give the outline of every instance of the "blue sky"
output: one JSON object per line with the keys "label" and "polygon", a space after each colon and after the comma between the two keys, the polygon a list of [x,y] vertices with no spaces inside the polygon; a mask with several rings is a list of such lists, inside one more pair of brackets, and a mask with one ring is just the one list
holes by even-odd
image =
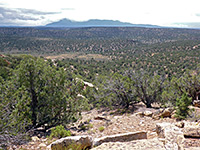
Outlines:
{"label": "blue sky", "polygon": [[184,27],[191,26],[200,27],[200,0],[0,0],[0,26],[5,25],[12,25],[33,26],[44,25],[51,22],[66,18],[77,21],[85,21],[91,19],[103,19],[118,20],[124,22],[129,22],[135,24],[151,24],[165,26],[175,26]]}

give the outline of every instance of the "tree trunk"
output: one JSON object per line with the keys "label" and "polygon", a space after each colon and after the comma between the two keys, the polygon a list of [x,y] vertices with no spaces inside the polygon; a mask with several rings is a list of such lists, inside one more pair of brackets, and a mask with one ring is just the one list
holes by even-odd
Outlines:
{"label": "tree trunk", "polygon": [[152,108],[151,103],[149,99],[146,99],[146,103],[145,104],[147,108]]}
{"label": "tree trunk", "polygon": [[125,108],[128,109],[130,104],[127,100]]}
{"label": "tree trunk", "polygon": [[146,107],[148,108],[152,108],[151,104],[150,103],[146,103]]}
{"label": "tree trunk", "polygon": [[32,99],[31,105],[32,115],[32,122],[33,126],[36,126],[36,122],[37,118],[36,113],[37,101],[37,97],[34,90],[32,90],[31,93],[32,97],[31,95]]}
{"label": "tree trunk", "polygon": [[31,98],[32,102],[31,100],[31,108],[32,114],[32,118],[31,118],[33,126],[36,126],[37,117],[36,114],[37,100],[37,98],[36,93],[34,89],[33,78],[32,72],[30,70],[30,79],[29,83],[30,81],[30,86]]}

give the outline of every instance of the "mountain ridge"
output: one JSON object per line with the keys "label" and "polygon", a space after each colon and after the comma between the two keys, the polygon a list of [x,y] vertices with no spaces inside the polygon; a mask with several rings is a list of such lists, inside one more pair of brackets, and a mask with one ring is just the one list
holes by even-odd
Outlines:
{"label": "mountain ridge", "polygon": [[87,21],[73,21],[69,19],[63,18],[65,19],[58,20],[60,21],[50,23],[44,26],[47,27],[143,27],[156,28],[160,28],[160,26],[153,25],[147,24],[134,24],[126,22],[121,22],[117,20],[105,20],[95,19],[91,19]]}

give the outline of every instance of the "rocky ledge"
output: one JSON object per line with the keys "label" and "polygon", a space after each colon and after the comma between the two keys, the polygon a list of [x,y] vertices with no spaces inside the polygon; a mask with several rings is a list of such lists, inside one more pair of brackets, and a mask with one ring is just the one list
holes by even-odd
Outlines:
{"label": "rocky ledge", "polygon": [[84,135],[86,136],[72,136],[60,139],[54,142],[47,147],[48,150],[63,150],[73,148],[82,150],[83,149],[87,149],[92,148],[92,147],[101,145],[102,143],[115,142],[124,142],[136,140],[143,139],[147,139],[147,133],[143,131],[139,132],[133,132],[129,133],[119,134],[108,136],[103,137],[99,138],[94,138],[94,139],[90,136]]}
{"label": "rocky ledge", "polygon": [[156,129],[157,137],[152,139],[147,139],[147,132],[143,131],[126,133],[107,136],[99,138],[91,138],[93,137],[87,135],[83,136],[75,136],[63,138],[58,140],[54,142],[48,146],[48,150],[58,150],[74,148],[78,150],[85,149],[83,148],[88,148],[94,150],[102,150],[109,149],[118,150],[123,149],[152,150],[187,150],[192,149],[194,150],[198,147],[191,147],[189,148],[184,146],[185,140],[185,136],[194,137],[200,137],[198,133],[199,129],[200,129],[199,125],[194,123],[188,122],[182,122],[174,124],[165,122],[163,123],[157,123],[156,125]]}

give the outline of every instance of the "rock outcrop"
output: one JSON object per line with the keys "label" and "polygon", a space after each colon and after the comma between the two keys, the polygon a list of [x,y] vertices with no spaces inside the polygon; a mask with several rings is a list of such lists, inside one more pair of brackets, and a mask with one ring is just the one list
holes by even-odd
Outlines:
{"label": "rock outcrop", "polygon": [[187,137],[200,138],[200,128],[193,128],[189,127],[191,128],[184,128],[184,136]]}
{"label": "rock outcrop", "polygon": [[98,146],[102,144],[102,143],[115,142],[129,142],[134,140],[147,139],[147,132],[143,131],[139,131],[141,132],[133,132],[121,134],[119,134],[97,138],[94,139],[90,136],[72,136],[60,139],[54,142],[47,147],[48,150],[63,150],[72,148],[79,150],[81,150],[85,148],[91,148],[94,146]]}
{"label": "rock outcrop", "polygon": [[166,150],[164,146],[163,142],[162,142],[156,138],[152,139],[135,140],[130,142],[109,142],[101,144],[101,145],[94,148],[91,149],[93,150],[109,150],[107,149],[114,150]]}
{"label": "rock outcrop", "polygon": [[171,108],[164,108],[166,109],[161,109],[154,113],[153,112],[152,118],[154,119],[158,119],[166,117],[171,117],[172,114],[174,110]]}
{"label": "rock outcrop", "polygon": [[170,108],[163,108],[165,109],[162,108],[158,110],[153,112],[148,110],[143,112],[138,112],[134,114],[137,115],[138,115],[142,117],[147,116],[148,117],[152,117],[152,118],[157,120],[161,118],[170,117],[170,119],[173,113],[174,109]]}
{"label": "rock outcrop", "polygon": [[167,150],[178,150],[183,149],[184,138],[182,130],[174,125],[169,123],[158,123],[156,127],[156,131],[158,135],[159,138],[163,139],[163,144],[164,142],[165,148]]}
{"label": "rock outcrop", "polygon": [[122,134],[118,134],[109,136],[106,136],[99,138],[94,139],[94,146],[97,146],[103,143],[110,142],[126,142],[136,140],[143,139],[147,139],[147,132],[143,131],[138,131],[140,132],[131,132]]}
{"label": "rock outcrop", "polygon": [[186,122],[185,120],[184,124],[185,124],[183,131],[184,136],[187,137],[196,138],[200,138],[200,124],[196,122]]}
{"label": "rock outcrop", "polygon": [[88,148],[91,148],[93,145],[93,140],[91,136],[72,136],[68,137],[62,138],[54,142],[47,147],[48,150],[60,150],[71,149],[69,148],[80,150]]}

